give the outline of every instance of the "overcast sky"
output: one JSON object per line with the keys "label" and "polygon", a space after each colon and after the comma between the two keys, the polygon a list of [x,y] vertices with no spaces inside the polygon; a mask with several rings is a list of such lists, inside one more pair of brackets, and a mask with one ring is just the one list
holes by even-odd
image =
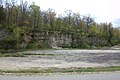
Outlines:
{"label": "overcast sky", "polygon": [[66,10],[72,10],[74,12],[78,12],[82,15],[89,14],[93,17],[94,17],[97,22],[113,22],[113,24],[119,24],[120,21],[117,20],[120,20],[120,9],[119,11],[120,5],[120,0],[29,0],[27,1],[34,2],[41,7],[42,10],[48,10],[46,9],[51,8],[55,10],[57,14],[61,14]]}

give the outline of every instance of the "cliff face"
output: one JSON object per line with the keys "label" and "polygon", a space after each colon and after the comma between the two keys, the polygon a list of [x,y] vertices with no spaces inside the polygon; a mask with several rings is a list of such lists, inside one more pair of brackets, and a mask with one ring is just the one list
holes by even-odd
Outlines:
{"label": "cliff face", "polygon": [[54,31],[50,31],[48,32],[43,31],[41,32],[35,32],[34,34],[34,38],[37,42],[38,40],[38,43],[47,43],[50,47],[55,48],[62,47],[67,48],[76,46],[74,47],[83,47],[81,46],[85,43],[92,45],[90,46],[102,45],[100,44],[104,45],[107,44],[107,40],[103,39],[105,38],[95,37],[89,37],[83,38],[80,36],[70,33],[61,32],[57,31],[59,32],[56,31],[52,32]]}
{"label": "cliff face", "polygon": [[43,32],[45,31],[41,32],[34,33],[34,38],[37,42],[38,40],[38,43],[47,43],[50,47],[54,48],[63,47],[70,47],[71,45],[72,40],[71,35],[71,34],[64,33],[58,32],[51,32],[53,31],[49,32]]}
{"label": "cliff face", "polygon": [[9,34],[7,30],[3,29],[4,30],[0,30],[0,49],[7,47],[8,47],[9,43],[8,45],[6,45],[4,40],[7,35]]}
{"label": "cliff face", "polygon": [[[80,48],[78,47],[83,48],[87,48],[85,47],[87,43],[90,47],[91,46],[106,45],[107,44],[107,40],[104,39],[106,38],[94,37],[82,37],[79,35],[75,35],[77,34],[63,32],[57,31],[38,31],[40,32],[35,31],[33,32],[31,32],[25,35],[23,35],[23,40],[19,41],[21,42],[20,46],[22,47],[20,48],[25,48],[27,45],[28,44],[34,39],[37,43],[38,45],[45,44],[50,46],[48,47],[55,48],[62,48],[60,47],[65,48]],[[1,30],[0,33],[0,46],[1,48],[4,47],[3,45],[8,46],[6,47],[10,46],[9,48],[13,47],[13,44],[11,47],[10,44],[4,44],[4,40],[3,42],[4,38],[9,34],[4,30]]]}
{"label": "cliff face", "polygon": [[4,29],[2,30],[0,30],[0,41],[4,39],[8,34],[8,32]]}

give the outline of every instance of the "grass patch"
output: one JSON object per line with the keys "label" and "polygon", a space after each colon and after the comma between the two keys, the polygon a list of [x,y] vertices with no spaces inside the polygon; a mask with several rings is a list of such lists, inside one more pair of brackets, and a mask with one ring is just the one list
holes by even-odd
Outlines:
{"label": "grass patch", "polygon": [[4,54],[5,53],[13,53],[20,52],[29,51],[31,49],[18,49],[20,50],[10,49],[6,50],[4,49],[0,49],[0,53]]}
{"label": "grass patch", "polygon": [[55,54],[43,54],[31,53],[0,53],[0,57],[25,57],[30,55],[34,55],[45,56],[55,56]]}
{"label": "grass patch", "polygon": [[3,73],[27,73],[25,74],[34,73],[53,73],[52,70],[48,69],[44,69],[40,70],[36,69],[28,69],[24,70],[0,70],[1,75]]}
{"label": "grass patch", "polygon": [[28,55],[42,55],[42,56],[46,55],[50,56],[54,56],[54,54],[50,54],[44,53],[46,54],[36,53],[23,53],[21,54]]}
{"label": "grass patch", "polygon": [[32,74],[37,73],[70,73],[74,72],[78,73],[87,72],[109,72],[116,71],[120,71],[120,66],[114,66],[112,67],[105,67],[91,68],[55,68],[43,69],[39,69],[35,68],[31,69],[19,70],[0,70],[0,74],[5,73],[23,73],[28,74],[31,73],[29,74],[34,73]]}
{"label": "grass patch", "polygon": [[3,53],[5,54],[0,54],[0,57],[26,57],[22,54],[16,53]]}
{"label": "grass patch", "polygon": [[61,71],[66,72],[107,72],[116,71],[120,71],[120,66],[113,66],[111,67],[105,67],[91,68],[92,67],[86,68],[74,68],[64,69]]}

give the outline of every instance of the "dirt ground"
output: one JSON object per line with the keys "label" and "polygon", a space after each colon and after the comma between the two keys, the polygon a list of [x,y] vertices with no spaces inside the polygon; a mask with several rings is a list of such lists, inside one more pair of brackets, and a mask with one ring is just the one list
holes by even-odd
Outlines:
{"label": "dirt ground", "polygon": [[28,69],[32,69],[37,68],[41,69],[55,67],[59,68],[63,68],[80,67],[103,67],[116,66],[120,66],[120,50],[36,50],[38,51],[33,51],[19,52],[22,53],[27,53],[31,55],[26,55],[26,57],[0,57],[0,70],[15,70]]}

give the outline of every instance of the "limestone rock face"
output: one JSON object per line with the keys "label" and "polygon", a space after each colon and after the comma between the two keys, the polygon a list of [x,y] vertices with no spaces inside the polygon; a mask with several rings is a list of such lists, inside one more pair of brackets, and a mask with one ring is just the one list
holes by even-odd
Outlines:
{"label": "limestone rock face", "polygon": [[34,37],[36,40],[37,41],[40,43],[46,43],[52,48],[58,48],[66,46],[67,47],[71,46],[71,40],[72,42],[71,34],[66,34],[59,32],[37,32],[39,33],[35,33],[34,36]]}
{"label": "limestone rock face", "polygon": [[2,30],[0,30],[0,42],[2,40],[7,36],[8,32],[4,29]]}

